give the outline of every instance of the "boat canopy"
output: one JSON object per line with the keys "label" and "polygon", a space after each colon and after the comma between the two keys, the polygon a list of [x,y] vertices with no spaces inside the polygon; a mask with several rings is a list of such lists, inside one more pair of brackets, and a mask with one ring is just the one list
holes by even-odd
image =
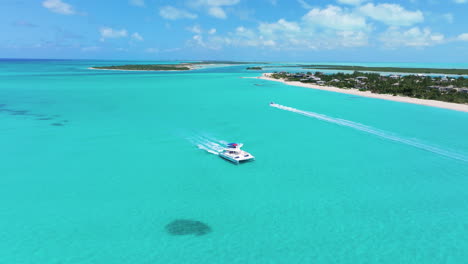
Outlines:
{"label": "boat canopy", "polygon": [[230,143],[226,145],[229,147],[235,148],[239,146],[237,143]]}

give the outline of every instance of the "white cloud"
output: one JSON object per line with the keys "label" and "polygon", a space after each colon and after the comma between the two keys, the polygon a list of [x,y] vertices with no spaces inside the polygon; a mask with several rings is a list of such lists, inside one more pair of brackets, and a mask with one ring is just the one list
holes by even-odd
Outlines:
{"label": "white cloud", "polygon": [[[311,22],[304,19],[297,21],[288,21],[284,19],[280,19],[272,23],[260,23],[257,28],[248,28],[241,26],[236,28],[234,32],[231,32],[224,36],[218,35],[214,37],[203,38],[200,36],[195,36],[191,43],[202,47],[219,49],[224,46],[266,48],[278,50],[299,50],[322,49],[332,49],[340,47],[358,47],[367,45],[369,37],[368,32],[369,28],[365,24],[361,25],[356,29],[342,29],[345,27],[338,27],[339,29],[330,28],[329,25],[325,26],[321,24],[314,24],[311,27]],[[339,15],[343,15],[342,11]]]}
{"label": "white cloud", "polygon": [[416,11],[409,11],[397,4],[381,4],[375,5],[371,3],[366,4],[366,5],[359,7],[359,11],[363,14],[373,19],[384,23],[388,25],[395,26],[410,26],[424,21],[424,17],[422,12],[418,10]]}
{"label": "white cloud", "polygon": [[207,42],[206,43],[202,35],[194,35],[190,41],[187,43],[192,46],[196,46],[204,48],[214,50],[220,50],[225,43],[224,42],[225,39],[217,37],[211,37],[209,41]]}
{"label": "white cloud", "polygon": [[468,3],[468,0],[454,0],[454,2],[459,4]]}
{"label": "white cloud", "polygon": [[362,31],[340,31],[336,33],[336,34],[338,38],[337,38],[339,42],[342,47],[360,47],[368,45],[368,39],[369,37],[367,33]]}
{"label": "white cloud", "polygon": [[241,1],[239,0],[197,0],[195,1],[190,2],[190,5],[195,8],[201,8],[206,9],[209,15],[214,16],[212,17],[223,19],[227,18],[227,15],[223,7],[236,5]]}
{"label": "white cloud", "polygon": [[269,47],[277,45],[274,40],[266,38],[255,31],[241,26],[241,27],[236,28],[235,32],[230,35],[229,38],[225,39],[226,43],[233,46],[237,46],[258,47],[266,46]]}
{"label": "white cloud", "polygon": [[330,5],[324,9],[315,8],[311,10],[302,18],[308,25],[313,26],[319,26],[325,28],[329,28],[337,30],[348,30],[363,29],[368,27],[365,17],[352,13],[344,11],[341,7]]}
{"label": "white cloud", "polygon": [[129,0],[129,3],[132,5],[140,7],[145,7],[145,1],[143,0]]}
{"label": "white cloud", "polygon": [[227,16],[225,12],[222,8],[217,6],[213,6],[208,9],[208,14],[209,14],[214,17],[218,18],[223,19],[227,18]]}
{"label": "white cloud", "polygon": [[445,13],[447,14],[443,14],[442,16],[448,23],[452,23],[454,22],[454,18],[453,14],[449,13]]}
{"label": "white cloud", "polygon": [[186,29],[191,32],[197,35],[201,35],[206,33],[210,35],[212,35],[216,33],[217,32],[216,28],[212,28],[208,30],[204,30],[200,25],[197,24],[190,27],[187,27]]}
{"label": "white cloud", "polygon": [[[224,47],[255,47],[260,49],[265,48],[272,50],[329,50],[343,48],[362,47],[369,46],[369,43],[381,42],[386,48],[409,47],[426,47],[446,43],[450,40],[440,33],[434,32],[429,28],[416,27],[404,28],[424,20],[421,10],[409,11],[397,4],[366,4],[362,6],[350,7],[343,7],[332,5],[326,7],[309,9],[304,16],[297,20],[280,19],[274,22],[260,22],[257,27],[248,28],[241,26],[226,34],[208,35],[207,31],[199,30],[188,43],[193,45],[209,49],[220,49]],[[376,35],[371,35],[375,28],[368,21],[377,20],[390,25],[387,30]],[[468,33],[458,36],[458,40],[468,41]],[[450,14],[446,14],[445,19],[450,20]]]}
{"label": "white cloud", "polygon": [[277,36],[281,37],[282,34],[297,33],[301,31],[300,26],[295,22],[289,22],[284,19],[281,19],[274,23],[261,23],[259,26],[259,31],[262,35],[269,36]]}
{"label": "white cloud", "polygon": [[133,33],[131,37],[133,38],[131,39],[134,39],[138,41],[143,41],[144,39],[138,32],[134,32],[136,33]]}
{"label": "white cloud", "polygon": [[48,9],[53,12],[65,15],[71,15],[75,14],[75,10],[74,9],[71,5],[61,1],[62,0],[45,0],[42,4],[42,6]]}
{"label": "white cloud", "polygon": [[192,38],[198,45],[204,47],[206,46],[203,40],[203,37],[200,35],[194,35]]}
{"label": "white cloud", "polygon": [[161,8],[160,8],[159,12],[160,16],[166,19],[172,20],[183,19],[193,19],[197,18],[197,15],[184,10],[180,9],[170,6],[165,6]]}
{"label": "white cloud", "polygon": [[99,40],[103,41],[108,38],[120,38],[127,37],[128,35],[128,33],[126,29],[117,30],[109,27],[104,27],[100,29],[101,39]]}
{"label": "white cloud", "polygon": [[311,9],[314,7],[308,3],[304,0],[297,0],[298,2],[301,6],[302,7],[306,9]]}
{"label": "white cloud", "polygon": [[353,5],[357,6],[358,5],[359,5],[364,2],[367,2],[367,0],[337,0],[337,2],[344,4]]}
{"label": "white cloud", "polygon": [[193,33],[197,34],[201,34],[202,32],[202,30],[200,26],[199,25],[195,25],[191,27],[186,28],[188,29],[187,30]]}
{"label": "white cloud", "polygon": [[403,46],[414,47],[422,47],[431,46],[443,43],[445,40],[445,36],[439,33],[434,33],[428,28],[421,29],[418,27],[414,27],[405,31],[400,31],[400,29],[396,27],[390,27],[389,29],[381,34],[379,40],[383,42],[384,46],[392,48]]}
{"label": "white cloud", "polygon": [[458,40],[463,41],[468,41],[468,33],[462,33],[464,34],[460,34],[457,38]]}
{"label": "white cloud", "polygon": [[206,40],[200,35],[195,35],[189,43],[189,44],[209,49],[218,50],[225,46],[233,46],[240,47],[238,46],[247,47],[257,47],[262,46],[258,37],[254,31],[241,26],[236,28],[234,32],[228,34],[228,36],[211,36]]}

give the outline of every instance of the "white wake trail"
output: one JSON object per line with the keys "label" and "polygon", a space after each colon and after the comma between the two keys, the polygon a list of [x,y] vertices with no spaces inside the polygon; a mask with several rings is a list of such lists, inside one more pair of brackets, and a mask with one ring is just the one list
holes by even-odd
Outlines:
{"label": "white wake trail", "polygon": [[396,142],[402,143],[414,147],[450,158],[466,162],[468,162],[468,157],[462,154],[456,153],[452,151],[441,149],[437,147],[422,143],[412,140],[403,138],[386,131],[381,130],[368,126],[348,120],[330,117],[325,115],[307,111],[305,111],[290,107],[272,103],[270,106],[276,108],[314,118],[331,123],[352,128],[361,131],[389,140]]}
{"label": "white wake trail", "polygon": [[224,146],[228,143],[224,141],[206,136],[197,135],[189,138],[187,138],[187,140],[200,149],[212,154],[217,155],[222,151],[224,150]]}

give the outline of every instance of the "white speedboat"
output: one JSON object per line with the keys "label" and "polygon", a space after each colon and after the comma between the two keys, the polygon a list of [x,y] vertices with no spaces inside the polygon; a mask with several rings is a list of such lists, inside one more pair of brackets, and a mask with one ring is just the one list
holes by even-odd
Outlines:
{"label": "white speedboat", "polygon": [[250,161],[255,159],[255,157],[249,153],[240,149],[243,145],[244,144],[230,143],[229,143],[225,149],[221,152],[220,151],[219,156],[223,158],[236,164],[238,164],[242,162]]}

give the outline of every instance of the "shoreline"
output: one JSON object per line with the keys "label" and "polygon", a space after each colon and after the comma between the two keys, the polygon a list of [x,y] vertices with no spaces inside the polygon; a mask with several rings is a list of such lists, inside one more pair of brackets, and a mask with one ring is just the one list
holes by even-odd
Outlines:
{"label": "shoreline", "polygon": [[468,104],[460,104],[440,101],[415,98],[400,96],[399,95],[395,96],[388,94],[379,94],[373,93],[369,91],[360,91],[356,89],[345,89],[329,86],[321,86],[316,84],[306,83],[296,82],[298,81],[287,82],[281,79],[274,79],[268,75],[272,73],[263,73],[261,77],[256,77],[257,79],[261,79],[270,81],[274,81],[282,83],[288,85],[312,89],[316,89],[321,90],[346,94],[386,100],[407,103],[422,105],[446,109],[458,111],[463,112],[468,112]]}
{"label": "shoreline", "polygon": [[227,64],[187,64],[184,63],[180,64],[175,64],[185,67],[189,68],[189,70],[141,70],[121,69],[105,69],[101,68],[89,67],[86,69],[91,70],[100,70],[119,71],[126,71],[147,72],[175,72],[173,71],[180,72],[187,72],[195,70],[205,69],[207,68],[226,67],[233,66],[235,65]]}
{"label": "shoreline", "polygon": [[181,71],[179,72],[186,71],[191,71],[197,69],[194,67],[192,67],[186,66],[190,68],[189,70],[134,70],[116,69],[103,69],[99,68],[89,67],[86,69],[93,70],[100,70],[117,71],[134,71],[141,72],[139,71],[148,72],[158,72],[163,71],[161,72],[176,71]]}

